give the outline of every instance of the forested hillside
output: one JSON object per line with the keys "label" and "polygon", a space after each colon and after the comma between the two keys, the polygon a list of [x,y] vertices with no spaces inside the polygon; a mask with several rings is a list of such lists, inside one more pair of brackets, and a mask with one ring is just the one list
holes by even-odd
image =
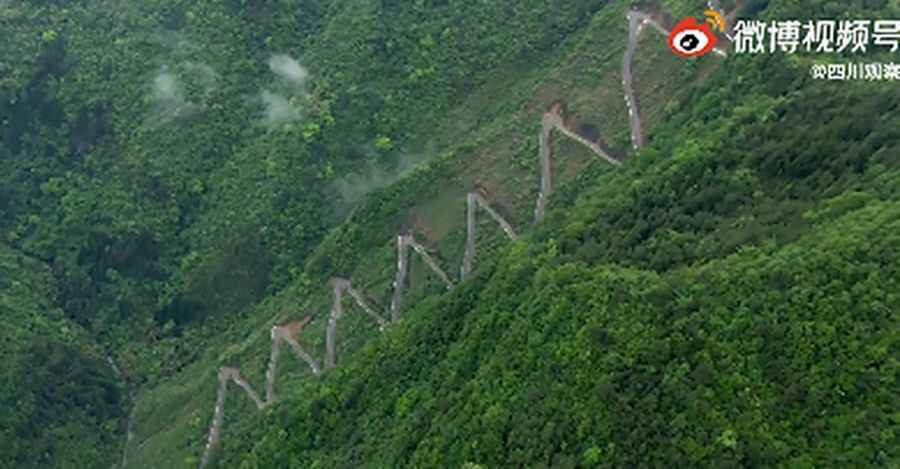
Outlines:
{"label": "forested hillside", "polygon": [[[682,100],[685,105],[654,132],[652,144],[621,171],[601,173],[568,206],[565,196],[533,236],[502,251],[477,279],[443,297],[416,305],[393,335],[376,340],[350,363],[318,384],[314,378],[295,388],[292,399],[224,441],[223,467],[636,467],[645,466],[762,467],[888,467],[898,461],[897,376],[898,329],[897,316],[900,172],[896,109],[900,103],[893,85],[813,82],[800,63],[777,57],[731,59]],[[794,14],[800,10],[772,8],[769,14]]]}
{"label": "forested hillside", "polygon": [[[541,60],[568,33],[582,25],[604,1],[574,2],[562,9],[541,4],[522,10],[497,2],[479,6],[296,1],[249,6],[242,2],[201,2],[108,0],[75,2],[5,2],[2,93],[3,143],[2,226],[7,239],[38,259],[52,259],[60,287],[60,304],[69,317],[111,342],[167,336],[186,325],[246,308],[296,278],[307,255],[324,235],[367,192],[390,183],[404,169],[434,157],[446,142],[477,126],[484,110],[456,116],[452,129],[435,130],[452,103],[486,81],[491,71],[521,60]],[[129,361],[144,374],[157,375],[160,360],[145,355]],[[510,16],[503,26],[493,21],[497,16]],[[182,361],[173,353],[168,363]]]}
{"label": "forested hillside", "polygon": [[[900,460],[900,417],[897,413],[900,270],[900,99],[895,82],[827,82],[810,79],[812,56],[775,54],[677,59],[649,24],[640,35],[630,64],[639,110],[622,88],[631,8],[664,25],[708,6],[702,0],[525,2],[487,1],[284,0],[271,2],[151,0],[0,1],[0,157],[0,307],[6,323],[0,344],[4,370],[1,467],[198,467],[221,394],[216,395],[221,368],[234,369],[262,396],[269,373],[276,373],[279,401],[262,412],[229,380],[220,447],[210,460],[214,467],[890,467]],[[382,315],[397,297],[398,237],[415,239],[456,286],[450,290],[423,257],[411,254],[401,319],[381,333],[349,298],[338,333],[338,366],[318,376],[285,348],[281,365],[267,369],[275,326],[284,325],[314,362],[323,363],[333,278],[345,279]],[[752,0],[712,2],[745,18],[900,18],[900,6],[888,0],[837,2]],[[477,244],[473,278],[459,280],[460,261]],[[628,119],[637,112],[648,144],[636,149]],[[509,222],[518,239],[512,243],[486,210]],[[853,60],[896,61],[896,54],[872,52]],[[476,220],[468,215],[473,193],[485,201]],[[550,200],[545,218],[536,217],[535,200]],[[552,154],[552,171],[543,173],[537,156]],[[548,111],[560,122],[552,133],[546,128]]]}
{"label": "forested hillside", "polygon": [[[617,467],[686,465],[692,467],[888,467],[898,459],[896,428],[897,324],[896,320],[898,219],[897,202],[880,202],[851,212],[786,248],[748,248],[721,261],[667,275],[565,258],[553,241],[517,245],[496,266],[459,293],[414,309],[415,320],[320,386],[303,386],[275,413],[232,440],[222,467]],[[809,251],[822,249],[822,256],[809,256]]]}
{"label": "forested hillside", "polygon": [[897,411],[898,333],[900,152],[897,117],[898,95],[892,85],[813,82],[798,65],[776,57],[732,59],[685,99],[686,105],[655,132],[651,146],[621,171],[602,173],[569,207],[562,200],[534,235],[502,251],[476,280],[441,298],[418,304],[395,334],[376,341],[345,368],[316,384],[298,387],[292,400],[223,443],[227,456],[221,467],[620,467],[659,466],[748,467],[889,467],[898,461]]}
{"label": "forested hillside", "polygon": [[120,442],[119,421],[128,402],[125,391],[85,331],[65,319],[62,311],[54,303],[57,289],[47,266],[0,243],[0,314],[4,322],[0,332],[0,359],[3,363],[0,402],[4,411],[0,419],[0,463],[4,467],[34,468],[51,467],[79,468],[84,467],[107,467],[118,461],[118,454],[109,451]]}

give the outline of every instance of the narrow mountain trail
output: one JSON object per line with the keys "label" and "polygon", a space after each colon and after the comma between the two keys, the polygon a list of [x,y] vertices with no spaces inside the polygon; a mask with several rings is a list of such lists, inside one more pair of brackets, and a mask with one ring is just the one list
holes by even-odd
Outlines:
{"label": "narrow mountain trail", "polygon": [[[390,308],[386,319],[369,304],[362,293],[354,288],[350,279],[338,278],[331,279],[332,304],[327,326],[324,364],[322,365],[296,341],[297,333],[312,320],[308,315],[303,321],[281,326],[273,326],[271,330],[271,350],[265,385],[266,394],[264,401],[242,376],[239,368],[223,367],[219,368],[217,398],[200,467],[206,467],[219,443],[224,419],[224,409],[229,381],[241,389],[261,411],[277,401],[274,388],[281,346],[286,342],[297,358],[308,365],[313,375],[318,377],[326,370],[337,367],[338,325],[344,314],[344,294],[348,295],[359,309],[376,323],[380,332],[384,332],[392,324],[401,320],[403,294],[408,276],[410,250],[419,255],[434,274],[451,290],[455,284],[422,245],[416,242],[411,233],[397,235],[397,265]],[[552,158],[549,140],[551,132],[555,130],[586,147],[601,158],[616,167],[622,166],[622,161],[610,155],[599,146],[566,127],[563,117],[556,108],[542,115],[542,126],[539,136],[540,187],[535,210],[535,223],[542,221],[553,189]],[[625,102],[628,107],[632,141],[635,150],[640,150],[646,144],[642,130],[638,101],[633,85],[632,66],[643,27],[648,23],[666,37],[670,32],[644,12],[630,11],[627,15],[629,26],[629,36],[622,69]],[[514,241],[519,238],[512,225],[493,208],[485,197],[477,192],[470,192],[466,200],[466,226],[467,238],[460,273],[460,282],[469,277],[473,271],[476,254],[477,214],[479,208],[498,224],[508,238]],[[718,55],[725,56],[725,52],[717,48]],[[709,7],[715,8],[712,1]]]}
{"label": "narrow mountain trail", "polygon": [[[626,52],[623,60],[622,75],[625,92],[625,101],[628,108],[632,142],[634,150],[640,150],[646,143],[644,138],[640,116],[640,108],[639,101],[634,89],[634,83],[632,68],[640,37],[644,27],[648,24],[665,37],[669,36],[670,30],[658,23],[649,14],[631,10],[626,16],[629,23],[629,37]],[[726,52],[717,46],[712,52],[723,57],[727,56]],[[708,3],[711,10],[721,11],[717,1]],[[736,15],[737,9],[729,15]],[[729,19],[727,25],[731,24]]]}
{"label": "narrow mountain trail", "polygon": [[133,427],[135,415],[135,407],[132,403],[136,401],[137,391],[134,385],[128,382],[124,375],[111,356],[106,355],[106,361],[110,368],[119,380],[123,382],[128,390],[129,400],[132,404],[127,420],[126,427],[126,439],[123,445],[121,461],[119,467],[123,468],[127,465],[128,447],[134,436]]}
{"label": "narrow mountain trail", "polygon": [[668,37],[669,31],[657,23],[647,14],[631,10],[626,17],[629,23],[629,36],[625,55],[623,60],[622,75],[626,106],[628,107],[629,119],[633,149],[638,152],[645,144],[637,97],[634,88],[632,67],[643,26],[648,22],[662,34]]}
{"label": "narrow mountain trail", "polygon": [[535,224],[543,219],[547,204],[553,189],[552,176],[552,162],[550,146],[550,135],[553,130],[557,130],[566,136],[585,146],[598,156],[615,166],[621,166],[621,161],[611,156],[600,147],[597,143],[591,142],[565,126],[563,118],[556,109],[542,115],[542,128],[539,137],[539,162],[541,174],[540,179],[540,187],[535,212]]}
{"label": "narrow mountain trail", "polygon": [[398,260],[397,273],[393,284],[395,289],[392,297],[391,308],[391,321],[396,323],[400,318],[402,303],[402,289],[397,287],[397,285],[405,285],[408,272],[409,247],[413,248],[416,253],[423,259],[432,271],[436,273],[447,286],[448,289],[453,287],[454,285],[445,272],[439,267],[437,263],[427,252],[425,248],[414,240],[413,236],[408,234],[398,235],[397,241],[398,243]]}
{"label": "narrow mountain trail", "polygon": [[[295,339],[298,332],[312,319],[309,315],[302,323],[284,326],[273,326],[271,330],[271,351],[266,376],[266,397],[264,401],[241,374],[237,367],[220,367],[218,374],[219,385],[212,423],[209,429],[206,448],[201,461],[201,468],[207,465],[213,451],[219,444],[224,417],[224,406],[229,382],[235,383],[261,411],[276,401],[274,388],[281,345],[286,342],[298,358],[309,366],[313,375],[318,376],[325,370],[334,368],[337,364],[337,327],[344,314],[344,294],[348,295],[358,307],[377,324],[380,332],[384,332],[389,325],[400,320],[403,293],[409,268],[409,250],[418,254],[429,267],[450,289],[455,285],[424,247],[409,234],[402,234],[397,237],[398,258],[397,271],[393,285],[394,290],[390,311],[390,322],[381,316],[366,300],[364,295],[353,287],[351,280],[344,278],[335,278],[330,281],[333,301],[326,329],[324,367],[320,365]],[[476,252],[477,220],[477,210],[482,209],[496,222],[511,240],[516,240],[517,236],[511,224],[490,206],[481,194],[474,192],[467,195],[467,242],[460,279],[466,278],[471,272]]]}

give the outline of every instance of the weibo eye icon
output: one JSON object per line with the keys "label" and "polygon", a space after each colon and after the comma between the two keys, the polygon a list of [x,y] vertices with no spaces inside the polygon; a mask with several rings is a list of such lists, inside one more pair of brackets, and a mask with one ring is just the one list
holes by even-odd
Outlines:
{"label": "weibo eye icon", "polygon": [[717,39],[708,25],[698,23],[695,18],[690,17],[682,20],[671,30],[668,40],[668,45],[672,52],[679,56],[684,58],[697,57],[704,55],[711,51],[716,45]]}

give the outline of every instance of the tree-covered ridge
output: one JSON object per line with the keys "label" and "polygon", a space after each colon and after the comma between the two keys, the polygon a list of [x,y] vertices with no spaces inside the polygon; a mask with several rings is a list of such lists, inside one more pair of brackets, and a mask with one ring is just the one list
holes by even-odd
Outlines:
{"label": "tree-covered ridge", "polygon": [[875,202],[819,225],[803,239],[785,247],[748,248],[725,259],[665,276],[603,264],[593,265],[563,258],[554,242],[519,244],[503,256],[496,268],[455,294],[416,308],[406,326],[377,345],[320,389],[306,385],[268,421],[268,430],[248,436],[222,465],[247,467],[340,466],[385,467],[461,467],[468,462],[490,467],[537,465],[545,467],[612,467],[679,464],[710,467],[780,466],[787,467],[878,467],[897,460],[897,420],[892,404],[896,395],[899,339],[895,303],[900,281],[897,268],[899,214],[896,203]]}
{"label": "tree-covered ridge", "polygon": [[123,408],[126,398],[118,380],[99,355],[89,336],[76,325],[64,319],[62,312],[54,305],[55,293],[54,283],[47,266],[0,243],[0,316],[4,321],[0,333],[0,360],[3,364],[0,386],[0,404],[4,410],[0,420],[0,466],[25,468],[56,467],[72,468],[110,466],[118,459]]}

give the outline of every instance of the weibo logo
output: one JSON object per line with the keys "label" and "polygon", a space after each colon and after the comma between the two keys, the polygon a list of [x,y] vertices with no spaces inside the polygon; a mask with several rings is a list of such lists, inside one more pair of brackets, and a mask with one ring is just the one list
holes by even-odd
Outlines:
{"label": "weibo logo", "polygon": [[[699,57],[708,53],[714,49],[717,42],[717,38],[710,26],[710,21],[702,24],[692,17],[689,17],[682,20],[671,30],[668,40],[668,45],[672,52],[681,57],[686,58]],[[724,30],[724,22],[717,21],[718,17],[711,20],[720,30]],[[717,13],[711,12],[716,15],[721,16]]]}

